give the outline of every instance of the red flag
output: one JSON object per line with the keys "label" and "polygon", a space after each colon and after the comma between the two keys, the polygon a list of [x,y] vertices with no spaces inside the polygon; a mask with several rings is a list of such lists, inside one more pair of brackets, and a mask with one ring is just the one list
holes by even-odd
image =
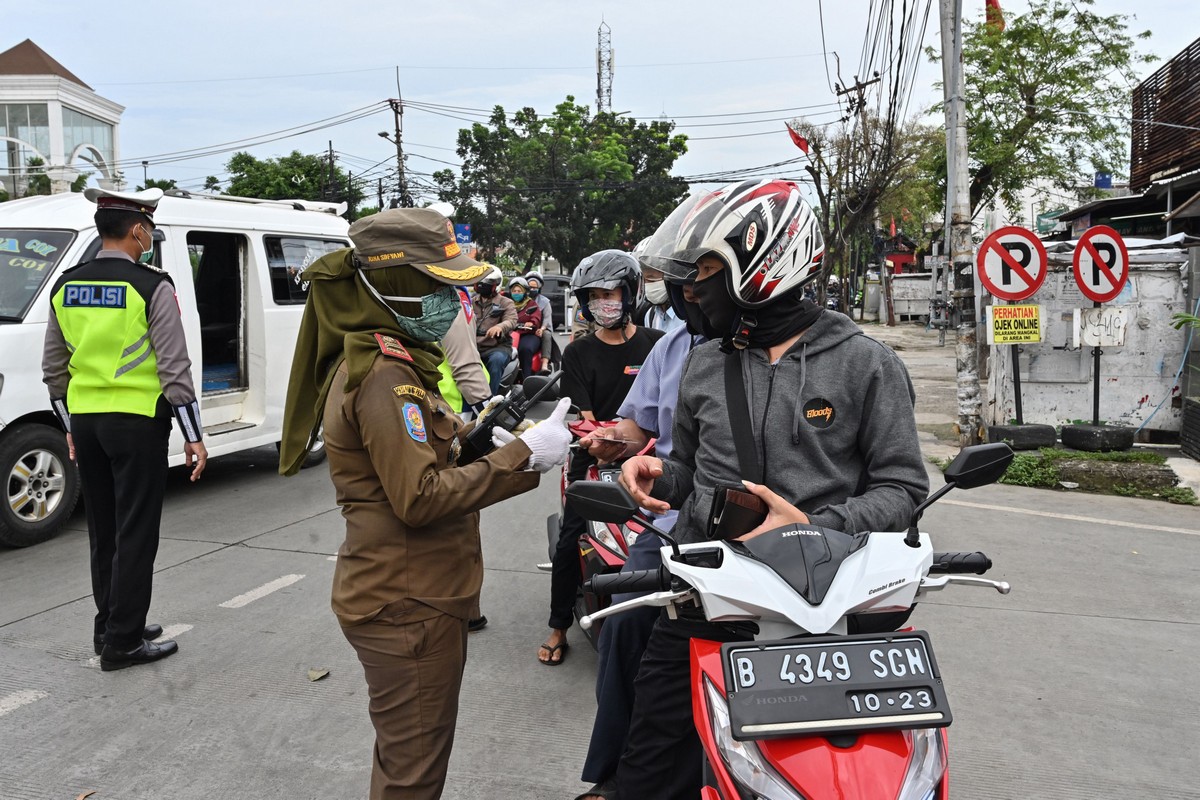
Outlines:
{"label": "red flag", "polygon": [[794,144],[806,154],[809,154],[809,144],[807,140],[799,134],[796,130],[789,126],[788,127],[788,132]]}
{"label": "red flag", "polygon": [[896,227],[894,219],[894,216],[890,218],[890,236],[894,238],[896,235]]}
{"label": "red flag", "polygon": [[985,13],[987,26],[998,32],[1004,31],[1006,26],[999,0],[985,0]]}

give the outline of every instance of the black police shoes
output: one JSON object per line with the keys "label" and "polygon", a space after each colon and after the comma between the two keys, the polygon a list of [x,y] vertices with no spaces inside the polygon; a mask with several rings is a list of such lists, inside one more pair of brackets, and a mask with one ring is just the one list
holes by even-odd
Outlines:
{"label": "black police shoes", "polygon": [[486,616],[482,616],[478,618],[469,620],[468,625],[468,630],[471,634],[482,630],[488,625],[488,620]]}
{"label": "black police shoes", "polygon": [[169,640],[158,643],[143,640],[141,644],[132,650],[124,652],[108,645],[103,648],[100,659],[102,671],[112,671],[160,660],[174,654],[178,649],[177,642]]}
{"label": "black police shoes", "polygon": [[[143,635],[143,639],[148,640],[155,640],[163,634],[163,629],[161,625],[155,624],[150,624],[145,626]],[[94,636],[94,651],[96,655],[100,655],[104,646],[103,640],[103,636]]]}

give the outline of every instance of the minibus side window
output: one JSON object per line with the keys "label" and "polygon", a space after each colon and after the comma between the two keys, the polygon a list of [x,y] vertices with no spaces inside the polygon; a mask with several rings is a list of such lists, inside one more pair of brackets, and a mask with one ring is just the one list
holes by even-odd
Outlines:
{"label": "minibus side window", "polygon": [[276,304],[281,305],[303,304],[307,299],[308,282],[302,280],[300,274],[314,261],[324,255],[347,246],[345,241],[317,239],[295,236],[269,236],[264,237],[272,295]]}

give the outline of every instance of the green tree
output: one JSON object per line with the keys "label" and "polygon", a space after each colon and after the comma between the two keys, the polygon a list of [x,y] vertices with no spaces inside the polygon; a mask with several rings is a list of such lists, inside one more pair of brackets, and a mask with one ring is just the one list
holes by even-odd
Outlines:
{"label": "green tree", "polygon": [[205,192],[220,192],[220,182],[216,176],[206,176],[203,188]]}
{"label": "green tree", "polygon": [[[1123,174],[1128,164],[1128,122],[1131,88],[1136,82],[1135,68],[1155,58],[1138,50],[1138,41],[1150,38],[1150,31],[1132,35],[1127,32],[1131,16],[1120,14],[1103,16],[1091,10],[1095,0],[1029,0],[1029,11],[1007,17],[1004,28],[980,20],[964,29],[963,55],[971,181],[970,194],[972,214],[997,199],[1016,213],[1019,193],[1040,180],[1070,191],[1090,186],[1095,170]],[[945,175],[945,153],[941,153],[940,172]]]}
{"label": "green tree", "polygon": [[136,191],[143,191],[152,188],[158,188],[164,191],[177,188],[177,182],[173,179],[164,180],[154,179],[147,179],[145,186],[138,186]]}
{"label": "green tree", "polygon": [[672,134],[673,123],[662,121],[645,123],[609,113],[595,114],[569,96],[550,115],[542,117],[528,107],[509,115],[498,105],[487,124],[478,123],[459,132],[458,153],[463,162],[459,176],[446,169],[434,174],[441,199],[453,203],[458,210],[456,222],[470,223],[483,258],[494,259],[498,248],[507,247],[512,255],[529,266],[546,253],[571,268],[591,252],[607,248],[629,248],[648,235],[688,191],[686,181],[668,174],[678,157],[686,151],[686,137]]}
{"label": "green tree", "polygon": [[[790,125],[807,140],[811,157],[806,169],[812,177],[820,205],[815,209],[826,244],[825,270],[846,284],[858,267],[874,255],[877,221],[888,226],[890,217],[895,216],[898,228],[919,233],[930,211],[940,205],[937,186],[928,167],[934,157],[931,149],[937,145],[937,130],[912,122],[898,125],[889,118],[864,111],[838,125],[826,127],[798,121]],[[823,292],[825,281],[819,282],[818,293]],[[850,298],[843,293],[843,302]]]}
{"label": "green tree", "polygon": [[44,168],[45,164],[44,160],[36,156],[30,156],[26,163],[29,170],[26,195],[51,195],[51,181]]}
{"label": "green tree", "polygon": [[227,191],[231,195],[264,199],[285,199],[346,201],[348,184],[345,173],[335,165],[331,165],[327,155],[307,155],[295,150],[289,155],[261,160],[245,152],[235,153],[225,167],[231,175]]}

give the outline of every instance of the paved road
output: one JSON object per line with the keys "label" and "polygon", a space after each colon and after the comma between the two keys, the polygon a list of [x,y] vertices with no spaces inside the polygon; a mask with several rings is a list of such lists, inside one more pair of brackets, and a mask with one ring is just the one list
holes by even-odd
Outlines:
{"label": "paved road", "polygon": [[[86,532],[81,514],[56,540],[25,550],[0,550],[0,800],[60,800],[95,789],[94,800],[351,799],[365,796],[372,737],[360,668],[328,608],[329,584],[341,526],[324,466],[287,480],[276,476],[273,447],[212,461],[201,483],[189,486],[182,470],[173,471],[165,512],[152,618],[176,633],[182,652],[163,663],[102,674],[91,651]],[[1194,756],[1200,751],[1195,665],[1200,662],[1200,517],[1194,509],[1153,502],[996,486],[952,495],[929,511],[924,522],[939,549],[985,550],[997,563],[993,574],[1014,584],[1010,596],[961,587],[921,605],[912,619],[932,635],[956,719],[951,731],[953,795],[961,800],[1127,797],[1198,798]],[[574,796],[591,719],[595,661],[576,629],[568,662],[553,670],[535,663],[535,650],[545,631],[548,577],[533,566],[545,557],[544,517],[557,505],[557,482],[546,479],[537,491],[484,512],[486,631],[473,636],[446,799],[517,798],[557,800]],[[323,681],[308,681],[310,667],[331,671]]]}

